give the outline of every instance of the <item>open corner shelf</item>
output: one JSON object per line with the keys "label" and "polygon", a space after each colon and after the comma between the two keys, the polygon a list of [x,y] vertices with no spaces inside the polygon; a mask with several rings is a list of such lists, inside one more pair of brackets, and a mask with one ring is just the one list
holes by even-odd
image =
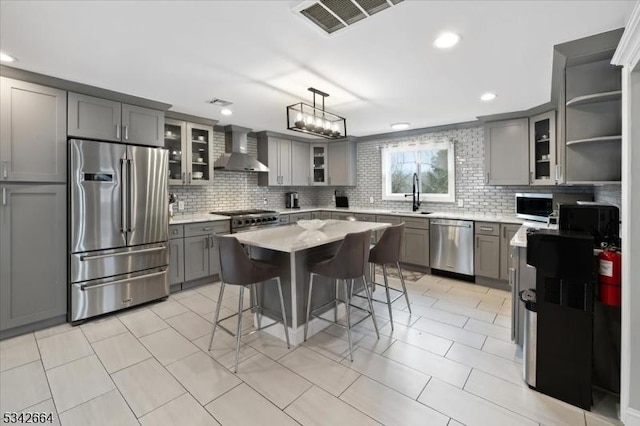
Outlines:
{"label": "open corner shelf", "polygon": [[566,106],[570,107],[591,104],[611,101],[620,100],[622,92],[620,89],[616,91],[603,92],[598,93],[575,97],[566,102]]}
{"label": "open corner shelf", "polygon": [[567,141],[566,144],[567,146],[580,144],[591,143],[596,143],[617,142],[621,142],[623,136],[619,135],[615,135],[611,136],[605,136],[590,138],[574,140]]}

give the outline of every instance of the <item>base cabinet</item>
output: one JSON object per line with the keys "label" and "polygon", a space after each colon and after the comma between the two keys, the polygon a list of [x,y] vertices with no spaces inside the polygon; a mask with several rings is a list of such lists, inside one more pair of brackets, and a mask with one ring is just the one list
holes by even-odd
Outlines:
{"label": "base cabinet", "polygon": [[500,224],[500,280],[509,281],[509,272],[511,252],[512,247],[510,246],[510,242],[518,231],[521,225],[509,224]]}
{"label": "base cabinet", "polygon": [[429,266],[429,230],[425,229],[405,228],[404,243],[402,248],[401,259],[403,263],[407,263],[427,267]]}
{"label": "base cabinet", "polygon": [[497,279],[499,278],[499,266],[500,242],[499,237],[484,235],[475,235],[475,254],[474,259],[475,275]]}
{"label": "base cabinet", "polygon": [[169,240],[169,250],[170,254],[169,267],[169,281],[170,285],[178,284],[184,281],[184,274],[185,270],[184,259],[184,239],[181,238],[177,239]]}
{"label": "base cabinet", "polygon": [[0,331],[49,319],[66,314],[67,308],[67,228],[66,205],[67,192],[65,185],[30,185],[9,184],[0,186],[2,194],[2,203],[0,207]]}

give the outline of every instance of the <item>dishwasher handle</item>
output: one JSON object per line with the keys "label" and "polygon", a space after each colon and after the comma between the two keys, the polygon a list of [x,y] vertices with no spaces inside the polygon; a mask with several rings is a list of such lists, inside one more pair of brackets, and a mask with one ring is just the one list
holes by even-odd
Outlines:
{"label": "dishwasher handle", "polygon": [[433,220],[430,222],[430,226],[444,226],[453,227],[468,228],[472,228],[473,226],[473,222],[469,221],[449,220]]}

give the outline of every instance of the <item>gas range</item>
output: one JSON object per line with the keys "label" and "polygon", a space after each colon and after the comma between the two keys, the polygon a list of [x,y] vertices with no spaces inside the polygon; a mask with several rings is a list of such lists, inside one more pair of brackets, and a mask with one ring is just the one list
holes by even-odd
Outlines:
{"label": "gas range", "polygon": [[269,227],[278,226],[280,221],[280,215],[277,211],[254,209],[250,209],[246,210],[224,211],[214,211],[210,213],[230,217],[231,227],[231,233],[241,232]]}

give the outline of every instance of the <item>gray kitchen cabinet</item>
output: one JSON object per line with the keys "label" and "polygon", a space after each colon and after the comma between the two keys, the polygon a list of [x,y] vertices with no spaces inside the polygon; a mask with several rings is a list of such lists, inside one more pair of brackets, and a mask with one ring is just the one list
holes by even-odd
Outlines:
{"label": "gray kitchen cabinet", "polygon": [[202,235],[200,236],[188,237],[184,239],[184,254],[185,260],[184,281],[189,281],[209,276],[209,235]]}
{"label": "gray kitchen cabinet", "polygon": [[526,263],[527,257],[527,247],[511,247],[511,259],[509,273],[509,284],[511,288],[512,298],[512,313],[511,317],[512,323],[511,327],[512,335],[512,339],[517,345],[522,345],[524,341],[524,318],[525,308],[519,298],[520,291],[527,289],[536,288],[536,268],[530,266]]}
{"label": "gray kitchen cabinet", "polygon": [[510,241],[518,231],[521,225],[515,224],[500,224],[500,280],[509,280],[509,270],[511,251]]}
{"label": "gray kitchen cabinet", "polygon": [[556,114],[554,110],[529,118],[530,127],[529,131],[530,141],[530,185],[555,185],[559,177],[557,168],[556,128]]}
{"label": "gray kitchen cabinet", "polygon": [[67,127],[69,136],[80,138],[94,139],[160,147],[164,146],[163,134],[164,128],[164,112],[81,94],[70,92],[68,96],[68,122]]}
{"label": "gray kitchen cabinet", "polygon": [[409,228],[405,227],[404,243],[402,248],[401,257],[401,261],[404,263],[427,267],[429,264],[429,229],[423,229]]}
{"label": "gray kitchen cabinet", "polygon": [[178,284],[184,282],[185,273],[184,256],[184,238],[177,238],[169,240],[169,280],[170,285]]}
{"label": "gray kitchen cabinet", "polygon": [[[376,216],[373,214],[356,213],[354,216],[357,221],[370,222],[376,222]],[[371,244],[375,244],[378,240],[383,231],[373,231],[371,237]]]}
{"label": "gray kitchen cabinet", "polygon": [[164,147],[169,151],[169,185],[198,185],[202,186],[211,185],[213,178],[213,126],[199,124],[167,118],[164,125]]}
{"label": "gray kitchen cabinet", "polygon": [[209,247],[209,275],[216,275],[220,273],[219,250],[218,246],[213,235],[210,235],[209,238],[208,249]]}
{"label": "gray kitchen cabinet", "polygon": [[67,220],[66,205],[67,192],[65,185],[23,185],[1,184],[2,202],[0,206],[0,330],[4,331],[16,327],[67,315]]}
{"label": "gray kitchen cabinet", "polygon": [[311,165],[309,160],[310,154],[310,148],[308,143],[296,141],[291,141],[291,186],[308,186],[311,182]]}
{"label": "gray kitchen cabinet", "polygon": [[12,79],[0,77],[0,181],[65,183],[67,179],[67,159],[66,132],[67,110],[66,103],[67,95],[65,91]]}
{"label": "gray kitchen cabinet", "polygon": [[337,220],[355,220],[355,217],[354,213],[348,212],[332,212],[331,214],[331,218]]}
{"label": "gray kitchen cabinet", "polygon": [[290,224],[290,219],[289,214],[281,214],[280,217],[279,222],[279,226],[286,226]]}
{"label": "gray kitchen cabinet", "polygon": [[356,157],[357,155],[355,142],[346,140],[347,141],[333,142],[328,144],[327,151],[328,184],[332,186],[356,186]]}
{"label": "gray kitchen cabinet", "polygon": [[291,224],[295,224],[299,220],[310,220],[311,218],[311,213],[309,212],[305,212],[303,213],[291,213],[289,216],[289,223]]}
{"label": "gray kitchen cabinet", "polygon": [[312,174],[311,185],[318,185],[320,186],[328,184],[328,172],[327,165],[328,161],[327,146],[329,144],[323,143],[314,143],[310,145],[310,161],[312,168]]}
{"label": "gray kitchen cabinet", "polygon": [[314,219],[320,219],[322,220],[331,219],[331,212],[329,211],[317,211],[315,212],[311,212],[311,218]]}
{"label": "gray kitchen cabinet", "polygon": [[499,279],[500,275],[500,224],[483,222],[475,222],[475,239],[474,262],[475,275],[495,279]]}
{"label": "gray kitchen cabinet", "polygon": [[[229,221],[215,221],[213,222],[201,222],[184,225],[183,233],[184,237],[183,247],[184,269],[183,279],[170,284],[175,284],[194,280],[219,274],[218,248],[215,242],[214,234],[228,234],[230,231],[230,225]],[[181,225],[177,225],[170,228],[170,239],[174,233],[172,231]],[[170,244],[176,240],[171,239]],[[177,275],[176,279],[181,278]],[[173,272],[170,273],[173,278]]]}
{"label": "gray kitchen cabinet", "polygon": [[262,137],[261,135],[258,139],[258,151],[257,156],[258,160],[269,167],[269,172],[265,173],[260,173],[258,177],[258,183],[262,186],[292,186],[292,141],[268,136]]}
{"label": "gray kitchen cabinet", "polygon": [[489,185],[527,185],[529,181],[529,126],[527,117],[518,119],[488,122],[484,125],[485,133],[484,145],[485,149],[485,183]]}

